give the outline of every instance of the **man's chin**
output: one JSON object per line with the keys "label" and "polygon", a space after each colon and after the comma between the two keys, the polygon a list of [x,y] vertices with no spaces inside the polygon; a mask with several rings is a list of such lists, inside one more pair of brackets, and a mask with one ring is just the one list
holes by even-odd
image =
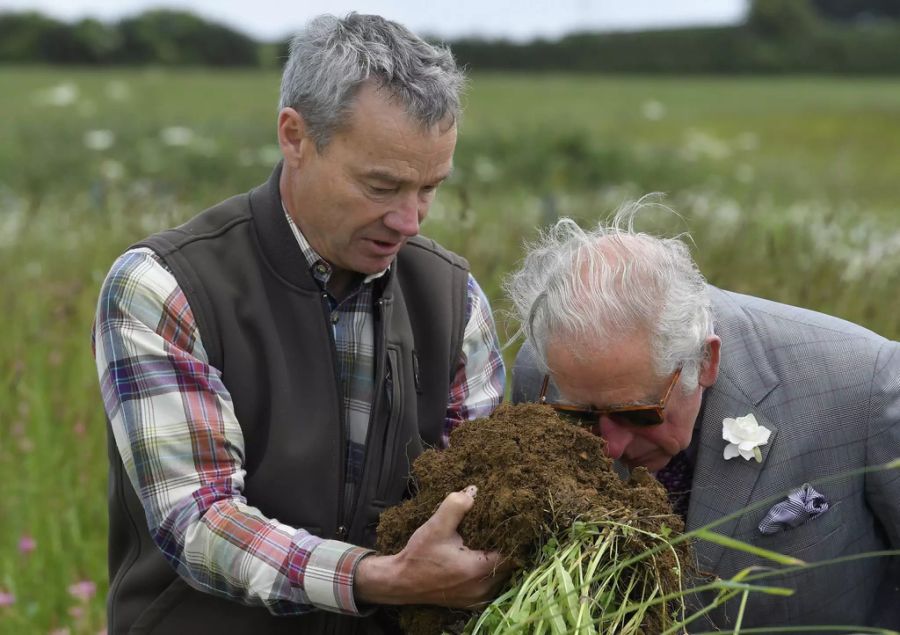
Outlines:
{"label": "man's chin", "polygon": [[396,259],[397,255],[395,252],[391,254],[367,254],[364,258],[360,258],[359,267],[357,270],[367,275],[377,274],[389,268]]}
{"label": "man's chin", "polygon": [[378,274],[389,268],[396,258],[396,254],[388,256],[366,254],[361,257],[357,257],[354,261],[348,262],[353,271],[364,276],[368,276]]}
{"label": "man's chin", "polygon": [[363,274],[367,276],[379,274],[383,272],[391,266],[395,259],[394,256],[390,258],[378,259],[371,259],[367,261]]}

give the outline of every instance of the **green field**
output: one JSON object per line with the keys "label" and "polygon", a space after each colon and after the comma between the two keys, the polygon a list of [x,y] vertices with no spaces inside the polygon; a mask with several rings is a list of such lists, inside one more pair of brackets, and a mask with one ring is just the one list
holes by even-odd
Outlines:
{"label": "green field", "polygon": [[[444,186],[424,231],[466,256],[495,305],[505,338],[501,280],[518,260],[522,242],[555,217],[567,214],[587,223],[648,192],[666,192],[665,203],[680,214],[648,213],[646,225],[692,234],[701,267],[714,284],[838,314],[896,339],[900,334],[900,228],[897,221],[900,165],[900,82],[890,79],[767,78],[721,79],[486,75],[471,79],[453,181]],[[90,349],[90,327],[99,284],[116,254],[147,233],[185,219],[206,206],[265,180],[277,155],[275,128],[278,76],[272,73],[150,70],[109,72],[0,68],[0,294],[5,310],[0,351],[0,633],[97,633],[104,628],[106,492],[105,426]]]}

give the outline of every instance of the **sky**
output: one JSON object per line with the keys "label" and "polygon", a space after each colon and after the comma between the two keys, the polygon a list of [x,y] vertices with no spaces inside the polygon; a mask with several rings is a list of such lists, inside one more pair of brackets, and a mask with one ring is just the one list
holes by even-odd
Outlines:
{"label": "sky", "polygon": [[36,10],[67,21],[88,17],[110,21],[154,7],[164,7],[192,11],[204,17],[230,26],[260,40],[277,40],[289,34],[314,16],[323,13],[342,15],[354,10],[363,13],[376,13],[401,23],[419,34],[451,39],[466,36],[502,37],[523,42],[537,37],[552,38],[577,30],[629,30],[673,26],[731,24],[740,21],[746,10],[747,0],[522,0],[359,0],[352,2],[336,0],[183,0],[176,2],[169,0],[0,0],[0,10]]}

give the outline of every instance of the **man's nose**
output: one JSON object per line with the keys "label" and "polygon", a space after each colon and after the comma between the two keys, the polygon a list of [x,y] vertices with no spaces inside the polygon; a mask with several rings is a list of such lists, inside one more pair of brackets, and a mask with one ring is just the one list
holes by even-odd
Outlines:
{"label": "man's nose", "polygon": [[630,426],[625,425],[621,425],[611,418],[607,416],[601,416],[600,420],[595,429],[599,429],[599,434],[606,440],[607,444],[606,453],[612,459],[616,460],[621,458],[628,446],[634,440],[634,434]]}
{"label": "man's nose", "polygon": [[419,233],[420,219],[420,202],[416,192],[411,192],[396,199],[396,205],[384,216],[384,222],[385,226],[392,230],[397,232],[406,237],[411,237],[415,236]]}

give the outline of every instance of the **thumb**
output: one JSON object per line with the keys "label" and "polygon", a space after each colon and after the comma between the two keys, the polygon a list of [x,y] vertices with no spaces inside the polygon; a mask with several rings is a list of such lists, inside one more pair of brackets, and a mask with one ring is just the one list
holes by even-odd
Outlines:
{"label": "thumb", "polygon": [[429,522],[434,525],[434,528],[448,533],[455,532],[466,513],[472,508],[477,490],[477,486],[471,485],[459,492],[453,492],[446,497],[432,517]]}

